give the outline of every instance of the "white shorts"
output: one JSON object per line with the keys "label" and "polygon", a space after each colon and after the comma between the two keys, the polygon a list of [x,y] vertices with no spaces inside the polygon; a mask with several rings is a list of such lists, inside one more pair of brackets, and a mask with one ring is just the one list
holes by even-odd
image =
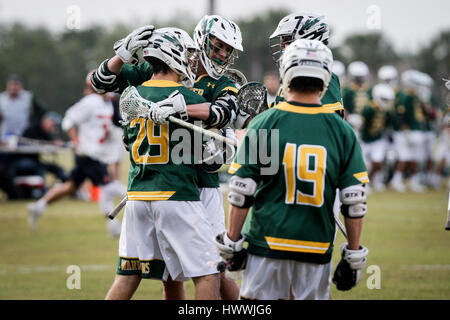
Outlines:
{"label": "white shorts", "polygon": [[240,293],[240,296],[245,299],[272,300],[284,299],[286,300],[290,299],[290,288],[292,284],[293,299],[300,300],[328,300],[330,296],[330,288],[332,263],[324,264],[320,264],[308,263],[290,260],[273,259],[249,254],[246,268],[244,271]]}
{"label": "white shorts", "polygon": [[424,137],[423,132],[417,130],[396,131],[394,134],[394,142],[397,153],[398,160],[403,162],[414,161],[420,161],[423,157],[423,145]]}
{"label": "white shorts", "polygon": [[[185,281],[191,278],[218,273],[216,266],[219,259],[213,239],[213,232],[205,215],[204,208],[200,201],[127,201],[125,212],[122,222],[122,229],[119,244],[119,256],[123,261],[138,259],[141,267],[141,274],[143,278],[159,278],[152,274],[152,261],[165,261],[165,268],[163,280],[167,280],[168,274],[173,279],[179,281]],[[125,272],[120,273],[118,269],[118,274],[128,274]]]}
{"label": "white shorts", "polygon": [[420,161],[425,161],[432,158],[436,144],[436,136],[435,132],[431,131],[426,131],[422,133],[423,135],[423,144]]}
{"label": "white shorts", "polygon": [[220,188],[199,188],[200,195],[200,199],[205,209],[206,216],[212,227],[214,235],[220,234],[226,230],[225,223],[225,215],[223,207],[223,196]]}
{"label": "white shorts", "polygon": [[361,147],[363,152],[364,158],[367,164],[372,163],[381,163],[384,161],[386,153],[387,146],[387,142],[386,139],[378,139],[378,140],[368,143],[361,143]]}
{"label": "white shorts", "polygon": [[450,165],[450,130],[443,130],[439,136],[436,148],[434,157],[437,162],[445,161],[446,166]]}

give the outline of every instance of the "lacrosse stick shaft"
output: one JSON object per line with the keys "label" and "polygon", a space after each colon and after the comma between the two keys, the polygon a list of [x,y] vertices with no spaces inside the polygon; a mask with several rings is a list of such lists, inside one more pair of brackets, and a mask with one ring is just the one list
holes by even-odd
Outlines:
{"label": "lacrosse stick shaft", "polygon": [[110,218],[112,220],[119,214],[121,210],[125,205],[127,201],[127,196],[125,196],[113,210],[108,214],[108,218]]}
{"label": "lacrosse stick shaft", "polygon": [[347,233],[345,227],[338,217],[334,216],[334,217],[336,224],[342,233],[344,237],[348,240]]}
{"label": "lacrosse stick shaft", "polygon": [[192,129],[192,130],[220,141],[233,146],[236,147],[238,146],[236,141],[218,134],[209,130],[203,128],[174,117],[173,116],[169,116],[169,120],[172,122],[177,123],[177,124],[186,128]]}

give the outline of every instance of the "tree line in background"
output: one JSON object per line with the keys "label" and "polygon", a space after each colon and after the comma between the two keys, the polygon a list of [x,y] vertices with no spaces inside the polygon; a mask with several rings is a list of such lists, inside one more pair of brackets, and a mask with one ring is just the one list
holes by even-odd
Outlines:
{"label": "tree line in background", "polygon": [[[114,54],[112,46],[115,41],[127,35],[135,26],[116,25],[113,29],[95,25],[88,29],[67,31],[55,34],[44,28],[31,28],[21,24],[15,24],[10,26],[0,25],[0,91],[4,90],[8,74],[17,73],[24,78],[25,88],[31,90],[53,110],[63,114],[66,109],[81,97],[85,76],[89,70],[96,68],[101,62]],[[354,34],[347,37],[340,46],[332,47],[335,59],[341,61],[346,65],[355,60],[363,61],[369,66],[373,79],[379,67],[385,64],[393,64],[401,71],[408,68],[418,69],[431,75],[435,81],[435,95],[442,104],[447,93],[440,79],[450,77],[450,30],[443,30],[415,54],[397,52],[387,38],[381,33],[368,33]],[[240,56],[234,66],[245,74],[249,81],[262,81],[264,73],[277,70],[269,49],[269,37],[276,27],[280,19],[289,13],[284,10],[277,10],[245,20],[235,20],[242,30],[244,51]],[[165,22],[155,22],[155,27],[174,26],[181,27],[191,33],[198,21],[175,18]],[[331,25],[331,40],[333,35]],[[183,21],[183,26],[178,22]]]}

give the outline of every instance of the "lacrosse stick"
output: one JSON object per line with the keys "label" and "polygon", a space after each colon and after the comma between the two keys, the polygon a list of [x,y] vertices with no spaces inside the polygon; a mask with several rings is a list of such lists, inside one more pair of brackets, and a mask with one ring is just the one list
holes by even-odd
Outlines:
{"label": "lacrosse stick", "polygon": [[[122,125],[127,125],[132,120],[136,118],[148,118],[149,110],[150,107],[153,102],[142,98],[134,86],[128,86],[123,92],[119,101],[119,109],[122,119]],[[231,139],[216,133],[176,118],[172,116],[169,116],[169,121],[176,123],[183,127],[191,129],[197,132],[231,145],[237,147],[237,142]],[[127,197],[124,197],[120,202],[108,215],[109,219],[114,219],[125,205],[127,201]]]}
{"label": "lacrosse stick", "polygon": [[267,88],[262,83],[258,82],[248,82],[241,87],[237,95],[237,99],[240,110],[241,109],[246,113],[254,117],[268,108],[267,99]]}
{"label": "lacrosse stick", "polygon": [[125,205],[127,201],[127,196],[125,196],[117,205],[108,215],[108,219],[109,217],[112,221],[114,219]]}
{"label": "lacrosse stick", "polygon": [[[128,124],[132,119],[139,118],[148,118],[149,107],[154,103],[141,97],[135,87],[129,86],[122,94],[120,99],[119,106],[120,112],[123,120],[122,124]],[[168,120],[179,125],[192,130],[196,132],[204,135],[218,140],[227,144],[237,147],[237,142],[231,139],[214,132],[195,125],[169,115]]]}
{"label": "lacrosse stick", "polygon": [[225,74],[225,76],[226,76],[240,88],[248,82],[244,74],[238,70],[236,69],[228,68]]}

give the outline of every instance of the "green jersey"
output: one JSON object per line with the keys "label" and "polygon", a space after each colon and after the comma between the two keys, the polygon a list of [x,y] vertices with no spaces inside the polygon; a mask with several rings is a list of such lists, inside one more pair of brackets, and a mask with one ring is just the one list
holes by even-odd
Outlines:
{"label": "green jersey", "polygon": [[384,132],[387,125],[390,121],[390,117],[389,113],[383,110],[372,100],[370,104],[363,109],[362,112],[363,124],[361,128],[361,138],[363,142],[368,143],[373,142],[382,138]]}
{"label": "green jersey", "polygon": [[[329,84],[327,90],[321,100],[321,102],[324,107],[328,107],[336,111],[343,110],[341,91],[339,78],[336,74],[332,73],[332,76]],[[281,102],[285,101],[284,94],[284,89],[281,87],[278,92],[278,94],[274,102],[270,107],[276,105]]]}
{"label": "green jersey", "polygon": [[[196,81],[193,88],[191,90],[204,98],[206,102],[214,102],[223,92],[230,91],[234,93],[239,92],[236,86],[228,77],[224,76],[216,80],[207,75],[201,75]],[[128,65],[124,65],[117,77],[119,92],[121,92],[129,85],[137,86],[150,79],[153,73],[151,66],[146,61],[136,66]],[[199,177],[198,180],[198,188],[219,188],[219,180],[218,173],[208,173],[199,166],[197,169]]]}
{"label": "green jersey", "polygon": [[413,92],[409,91],[398,95],[396,101],[395,110],[397,121],[398,121],[397,130],[407,129],[412,130],[423,130],[425,127],[425,117],[419,99]]}
{"label": "green jersey", "polygon": [[352,113],[360,114],[365,106],[369,104],[371,99],[371,92],[370,88],[366,85],[359,87],[353,83],[343,89],[342,96],[344,107],[347,114],[354,114]]}
{"label": "green jersey", "polygon": [[[226,91],[230,91],[234,93],[239,92],[236,86],[228,77],[224,76],[216,80],[207,75],[201,75],[196,81],[192,90],[198,94],[205,98],[206,101],[211,102],[215,101],[222,93]],[[199,188],[219,188],[219,178],[218,173],[209,173],[203,170],[201,166],[197,166],[198,174],[198,184]]]}
{"label": "green jersey", "polygon": [[[174,123],[158,125],[145,118],[135,118],[124,129],[124,134],[129,147],[130,163],[127,192],[129,200],[166,200],[189,201],[199,201],[197,170],[194,164],[194,157],[191,149],[187,151],[179,147],[179,143],[186,143],[183,139],[177,140],[172,140],[172,133],[176,130],[181,128],[186,129]],[[138,92],[144,98],[156,102],[167,98],[173,91],[178,90],[184,97],[187,104],[194,104],[206,102],[203,98],[189,89],[173,81],[159,80],[150,80],[137,87]],[[193,132],[191,130],[191,139],[187,142],[193,147]],[[179,163],[182,158],[185,163]],[[172,157],[178,156],[179,160]]]}
{"label": "green jersey", "polygon": [[[294,102],[283,102],[257,116],[251,121],[233,162],[230,166],[229,173],[245,178],[252,178],[258,184],[254,203],[250,210],[242,231],[249,243],[248,251],[255,255],[279,259],[286,259],[323,264],[329,262],[332,256],[333,244],[336,230],[333,214],[333,206],[336,192],[336,188],[343,189],[349,186],[369,182],[361,150],[353,130],[350,125],[332,110],[324,106],[299,104]],[[272,150],[272,135],[278,133],[277,155],[272,158],[272,163],[278,161],[276,173],[271,175],[261,175],[261,169],[271,166],[258,160],[249,161],[252,155],[259,155],[258,147],[261,143],[258,135],[249,144],[248,136],[260,129],[265,129],[268,136],[266,150]]]}

